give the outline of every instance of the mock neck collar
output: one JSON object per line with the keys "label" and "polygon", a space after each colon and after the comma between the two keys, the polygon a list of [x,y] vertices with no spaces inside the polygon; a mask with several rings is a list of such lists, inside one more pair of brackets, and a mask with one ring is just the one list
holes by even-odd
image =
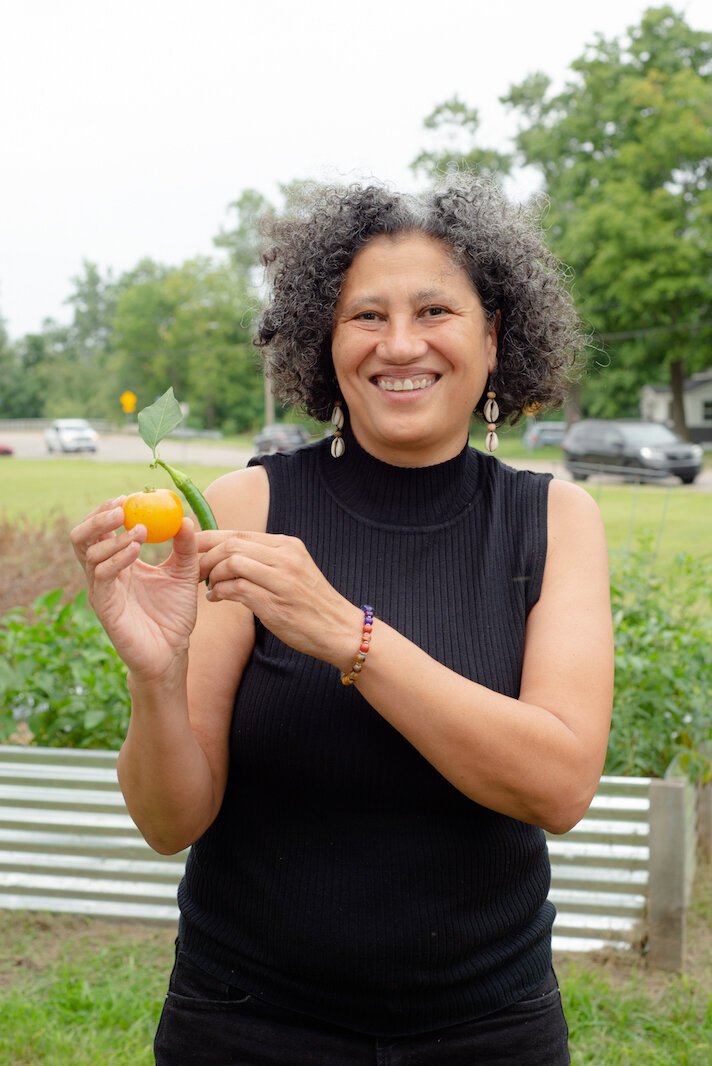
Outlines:
{"label": "mock neck collar", "polygon": [[346,510],[375,524],[405,528],[420,528],[448,523],[470,505],[474,498],[480,479],[480,460],[477,453],[466,445],[455,457],[432,466],[416,467],[395,466],[376,458],[360,446],[347,422],[343,431],[345,454],[337,460],[330,455],[330,438],[323,441],[321,469],[323,477],[330,492]]}

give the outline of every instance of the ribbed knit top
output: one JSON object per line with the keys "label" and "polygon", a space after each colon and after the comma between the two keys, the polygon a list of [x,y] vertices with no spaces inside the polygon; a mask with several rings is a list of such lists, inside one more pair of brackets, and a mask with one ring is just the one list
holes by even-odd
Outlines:
{"label": "ribbed knit top", "polygon": [[[341,686],[337,669],[289,648],[257,622],[255,647],[237,695],[230,737],[230,772],[223,806],[214,824],[192,848],[179,892],[181,947],[194,961],[220,979],[274,1004],[379,1036],[417,1033],[469,1020],[515,1002],[542,981],[550,965],[553,907],[547,901],[550,871],[543,831],[473,803],[451,785],[351,687]],[[371,603],[378,616],[452,670],[513,698],[519,694],[526,616],[539,596],[546,551],[547,476],[514,470],[469,448],[438,466],[412,469],[389,466],[364,452],[347,429],[345,456],[332,460],[327,440],[286,455],[262,457],[271,484],[268,531],[299,536],[331,583],[354,604]]]}

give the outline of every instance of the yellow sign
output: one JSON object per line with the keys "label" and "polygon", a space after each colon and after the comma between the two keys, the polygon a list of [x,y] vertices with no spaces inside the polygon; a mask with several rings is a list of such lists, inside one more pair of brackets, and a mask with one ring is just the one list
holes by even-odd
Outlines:
{"label": "yellow sign", "polygon": [[137,397],[133,392],[126,390],[121,395],[119,399],[123,410],[126,413],[132,413],[135,409],[137,401]]}

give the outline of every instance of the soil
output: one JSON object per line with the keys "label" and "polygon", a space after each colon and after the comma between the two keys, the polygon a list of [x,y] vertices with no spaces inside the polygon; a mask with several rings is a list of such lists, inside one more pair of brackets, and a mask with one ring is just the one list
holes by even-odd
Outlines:
{"label": "soil", "polygon": [[[0,519],[0,616],[13,607],[30,607],[36,598],[57,588],[65,589],[65,600],[72,600],[85,585],[84,574],[74,554],[70,539],[71,521],[65,516],[59,513],[42,525],[21,519]],[[153,564],[160,562],[167,553],[166,545],[145,545],[141,553],[142,559]]]}
{"label": "soil", "polygon": [[64,588],[68,600],[73,598],[84,585],[83,574],[74,555],[69,537],[70,523],[65,516],[57,516],[43,525],[17,519],[0,521],[0,571],[3,576],[0,585],[0,616],[13,607],[31,605],[37,597],[59,587]]}
{"label": "soil", "polygon": [[[712,973],[712,861],[700,855],[697,863],[691,903],[688,913],[686,932],[684,971],[686,979],[702,988],[709,987],[710,977]],[[633,949],[628,951],[595,952],[584,954],[561,954],[554,960],[557,972],[569,966],[580,967],[583,959],[587,965],[594,965],[613,983],[626,983],[636,977],[653,997],[663,997],[675,975],[650,966],[644,953]]]}

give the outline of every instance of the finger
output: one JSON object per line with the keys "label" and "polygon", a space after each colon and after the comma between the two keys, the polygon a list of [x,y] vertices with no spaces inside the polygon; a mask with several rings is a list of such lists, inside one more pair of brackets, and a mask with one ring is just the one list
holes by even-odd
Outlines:
{"label": "finger", "polygon": [[245,577],[264,588],[276,593],[283,587],[288,588],[294,586],[304,567],[296,560],[280,559],[273,550],[260,546],[247,549],[242,545],[237,549],[233,546],[226,546],[224,550],[215,551],[199,558],[199,575],[211,586],[221,581],[229,581],[237,577]]}
{"label": "finger", "polygon": [[136,543],[140,544],[146,542],[147,530],[144,525],[139,524],[130,530],[117,535],[109,534],[89,546],[86,552],[86,559],[87,569],[93,569],[130,545]]}
{"label": "finger", "polygon": [[[97,562],[87,565],[88,584],[91,591],[100,590],[115,581],[120,574],[131,566],[138,560],[141,544],[146,540],[146,526],[138,525],[124,535],[111,541],[101,542],[101,547],[111,551],[103,558],[99,558]],[[94,545],[92,551],[100,552],[100,545]]]}
{"label": "finger", "polygon": [[264,533],[256,531],[229,530],[221,529],[219,530],[201,530],[197,535],[198,551],[202,553],[219,546],[230,538],[236,538],[244,542],[248,542],[268,544],[280,535]]}
{"label": "finger", "polygon": [[71,531],[70,538],[75,552],[82,563],[90,545],[98,540],[111,535],[123,524],[124,516],[122,506],[112,505],[113,501],[109,501],[97,508]]}
{"label": "finger", "polygon": [[255,539],[240,532],[232,532],[228,534],[223,531],[223,540],[215,546],[201,551],[200,558],[201,575],[205,577],[220,562],[232,555],[247,558],[252,558],[273,566],[293,566],[300,569],[309,558],[302,542],[296,538],[274,534],[258,534]]}
{"label": "finger", "polygon": [[197,553],[195,527],[191,518],[187,516],[183,519],[178,532],[173,539],[171,555],[161,567],[168,568],[177,576],[189,574],[193,576],[197,560]]}
{"label": "finger", "polygon": [[275,593],[279,584],[275,569],[262,561],[234,553],[231,553],[207,572],[206,577],[208,587],[212,588],[222,583],[228,584],[238,579],[243,579]]}

